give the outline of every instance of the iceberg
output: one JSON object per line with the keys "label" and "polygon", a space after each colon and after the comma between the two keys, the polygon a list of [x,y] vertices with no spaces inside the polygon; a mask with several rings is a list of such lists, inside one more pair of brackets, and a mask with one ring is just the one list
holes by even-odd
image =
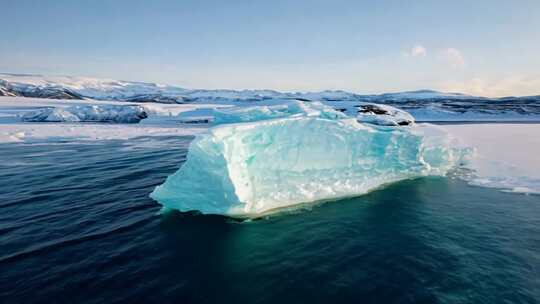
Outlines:
{"label": "iceberg", "polygon": [[142,106],[134,105],[79,105],[62,108],[55,108],[49,107],[25,113],[21,115],[21,120],[29,122],[103,122],[126,123],[137,123],[141,120],[147,118],[147,114]]}
{"label": "iceberg", "polygon": [[299,102],[276,108],[254,108],[228,112],[219,121],[242,122],[215,126],[196,138],[190,147],[186,163],[149,195],[166,209],[176,209],[182,212],[196,210],[206,214],[217,214],[238,217],[253,217],[297,204],[336,199],[364,194],[383,185],[400,180],[430,175],[443,175],[463,161],[466,151],[455,146],[443,130],[427,125],[408,128],[379,126],[360,123],[356,120],[319,103],[305,103]]}
{"label": "iceberg", "polygon": [[316,117],[331,119],[342,119],[347,117],[346,115],[329,107],[319,102],[312,102],[295,101],[286,103],[274,105],[264,106],[238,107],[219,109],[214,110],[214,124],[225,124],[257,121],[278,118],[295,116]]}

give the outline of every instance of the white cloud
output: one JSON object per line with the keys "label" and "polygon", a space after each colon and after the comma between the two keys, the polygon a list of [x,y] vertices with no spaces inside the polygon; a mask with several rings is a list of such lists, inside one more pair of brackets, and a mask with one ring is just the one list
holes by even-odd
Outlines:
{"label": "white cloud", "polygon": [[406,57],[425,57],[427,54],[427,49],[423,46],[419,44],[414,46],[411,49],[403,54]]}
{"label": "white cloud", "polygon": [[473,95],[493,97],[512,96],[517,96],[540,95],[540,74],[535,77],[510,76],[498,79],[474,78],[463,81],[456,81],[443,83],[440,88],[444,91],[462,92]]}
{"label": "white cloud", "polygon": [[465,60],[460,50],[459,50],[455,48],[448,48],[443,51],[443,59],[453,67],[457,68],[465,66]]}
{"label": "white cloud", "polygon": [[411,55],[414,57],[424,57],[427,55],[427,51],[425,47],[421,45],[417,45],[413,47],[411,51]]}

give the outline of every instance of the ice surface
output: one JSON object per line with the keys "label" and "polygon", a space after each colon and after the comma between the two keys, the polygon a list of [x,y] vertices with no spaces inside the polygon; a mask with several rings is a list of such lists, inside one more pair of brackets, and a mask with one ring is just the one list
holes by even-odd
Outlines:
{"label": "ice surface", "polygon": [[192,136],[204,131],[204,129],[192,127],[192,128],[158,124],[146,124],[144,120],[138,124],[104,124],[94,123],[90,124],[72,123],[34,123],[30,122],[17,124],[6,124],[0,125],[0,144],[19,142],[50,141],[65,140],[63,139],[82,141],[107,140],[129,140],[140,137],[182,136]]}
{"label": "ice surface", "polygon": [[257,121],[278,118],[294,116],[317,117],[329,119],[342,119],[347,117],[346,115],[335,110],[319,102],[309,102],[295,101],[277,105],[265,106],[241,107],[237,107],[225,109],[216,109],[214,112],[214,124],[222,124]]}
{"label": "ice surface", "polygon": [[459,112],[442,109],[441,107],[432,105],[421,108],[407,110],[414,117],[416,121],[431,122],[472,122],[476,121],[481,122],[523,122],[532,121],[536,122],[540,121],[540,116],[536,113],[524,114],[509,110],[504,111],[500,110],[487,111],[489,110],[475,111],[471,110],[467,111]]}
{"label": "ice surface", "polygon": [[508,124],[479,124],[447,125],[442,127],[453,136],[460,139],[464,145],[473,147],[476,151],[468,166],[473,171],[470,176],[464,177],[472,184],[480,186],[498,188],[505,191],[540,194],[540,136],[540,124]]}
{"label": "ice surface", "polygon": [[385,184],[408,178],[430,175],[443,175],[463,160],[465,150],[454,147],[446,133],[433,126],[419,126],[411,128],[384,127],[364,124],[320,104],[292,103],[282,108],[254,108],[228,115],[226,122],[247,121],[242,123],[224,124],[210,129],[192,143],[186,163],[163,184],[155,189],[151,196],[165,207],[182,211],[198,210],[203,213],[245,217],[256,216],[269,211],[301,203],[341,198],[363,194]]}
{"label": "ice surface", "polygon": [[78,106],[74,106],[62,108],[45,108],[24,113],[21,117],[22,121],[35,122],[104,122],[127,123],[137,123],[148,116],[143,107],[134,105],[80,105]]}

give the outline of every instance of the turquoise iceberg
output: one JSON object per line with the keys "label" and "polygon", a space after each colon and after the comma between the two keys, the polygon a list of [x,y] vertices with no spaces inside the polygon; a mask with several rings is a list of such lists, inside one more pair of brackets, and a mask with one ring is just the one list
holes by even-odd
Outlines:
{"label": "turquoise iceberg", "polygon": [[228,111],[228,121],[245,121],[241,123],[223,124],[212,128],[192,141],[186,163],[151,193],[151,197],[168,209],[184,211],[197,210],[206,214],[218,214],[239,217],[253,217],[278,209],[298,204],[360,195],[386,184],[405,179],[431,175],[443,175],[462,161],[466,151],[455,147],[449,137],[434,126],[388,127],[363,124],[319,103],[293,103],[289,109],[279,108],[280,117],[276,118],[275,112],[253,108],[237,112],[242,118],[235,117],[235,111]]}

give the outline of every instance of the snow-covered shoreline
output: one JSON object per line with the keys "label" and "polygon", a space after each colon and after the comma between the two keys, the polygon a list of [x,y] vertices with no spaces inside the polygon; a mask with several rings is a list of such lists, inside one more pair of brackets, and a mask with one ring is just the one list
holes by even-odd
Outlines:
{"label": "snow-covered shoreline", "polygon": [[64,98],[75,101],[88,99],[110,102],[158,103],[163,104],[214,104],[263,105],[271,103],[296,100],[305,101],[320,101],[335,108],[352,107],[367,103],[389,105],[408,112],[418,121],[466,121],[471,120],[494,121],[540,121],[540,95],[532,96],[483,97],[458,93],[422,90],[377,94],[363,94],[339,90],[326,90],[314,92],[286,92],[263,89],[237,90],[225,89],[190,89],[176,86],[151,83],[82,77],[12,74],[0,73],[0,96],[36,97],[58,99]]}
{"label": "snow-covered shoreline", "polygon": [[[213,108],[224,105],[205,104],[203,105],[181,104],[137,103],[109,101],[85,100],[67,100],[32,98],[15,97],[0,97],[0,143],[32,141],[41,141],[61,139],[80,140],[107,140],[114,139],[125,140],[145,136],[182,136],[198,134],[204,129],[197,125],[179,125],[180,120],[176,117],[181,113],[192,111],[196,109]],[[22,122],[20,116],[37,110],[49,108],[65,109],[72,107],[86,107],[95,105],[100,107],[115,106],[142,106],[149,117],[136,124],[85,123],[75,122]]]}

